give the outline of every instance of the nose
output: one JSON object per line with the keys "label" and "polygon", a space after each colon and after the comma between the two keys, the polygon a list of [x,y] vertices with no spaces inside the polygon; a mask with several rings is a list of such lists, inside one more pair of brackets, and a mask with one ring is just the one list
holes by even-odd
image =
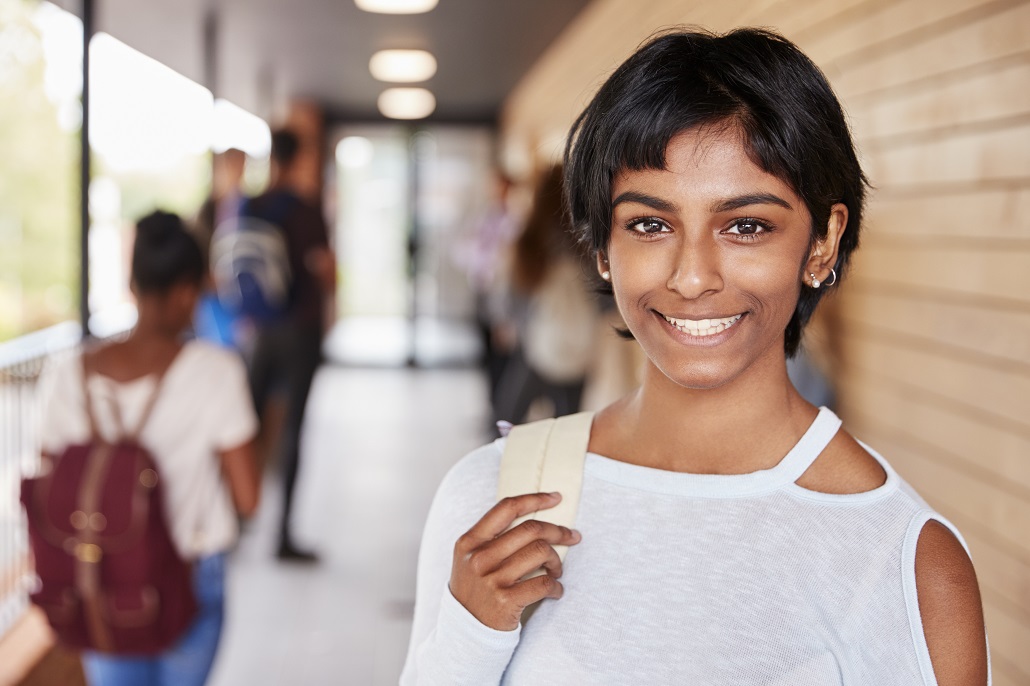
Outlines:
{"label": "nose", "polygon": [[684,240],[676,255],[676,262],[672,267],[667,287],[689,300],[697,299],[705,295],[720,291],[724,286],[718,248],[711,237],[699,237],[691,240]]}

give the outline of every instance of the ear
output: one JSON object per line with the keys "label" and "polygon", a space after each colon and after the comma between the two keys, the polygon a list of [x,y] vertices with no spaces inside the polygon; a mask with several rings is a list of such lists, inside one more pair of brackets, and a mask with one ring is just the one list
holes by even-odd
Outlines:
{"label": "ear", "polygon": [[598,275],[600,275],[605,272],[609,272],[610,270],[608,259],[604,251],[598,250],[596,253],[596,264]]}
{"label": "ear", "polygon": [[830,277],[830,271],[836,264],[841,237],[846,229],[848,218],[848,209],[843,203],[837,203],[831,207],[825,237],[816,240],[813,245],[808,259],[805,266],[803,277],[807,283],[812,273],[821,282],[826,282]]}

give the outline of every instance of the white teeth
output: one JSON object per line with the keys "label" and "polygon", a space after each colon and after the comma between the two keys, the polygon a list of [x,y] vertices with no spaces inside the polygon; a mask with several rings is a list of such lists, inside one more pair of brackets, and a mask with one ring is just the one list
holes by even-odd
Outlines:
{"label": "white teeth", "polygon": [[735,316],[721,319],[708,319],[697,321],[686,319],[677,319],[663,315],[668,322],[681,331],[690,335],[700,337],[712,335],[726,330],[740,319],[744,315],[740,314]]}

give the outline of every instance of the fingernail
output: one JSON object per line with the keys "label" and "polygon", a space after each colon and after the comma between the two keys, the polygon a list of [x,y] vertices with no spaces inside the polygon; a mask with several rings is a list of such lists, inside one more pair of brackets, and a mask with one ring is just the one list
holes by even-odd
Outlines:
{"label": "fingernail", "polygon": [[561,496],[560,492],[552,492],[548,494],[548,495],[553,498],[554,497],[558,497],[560,498]]}

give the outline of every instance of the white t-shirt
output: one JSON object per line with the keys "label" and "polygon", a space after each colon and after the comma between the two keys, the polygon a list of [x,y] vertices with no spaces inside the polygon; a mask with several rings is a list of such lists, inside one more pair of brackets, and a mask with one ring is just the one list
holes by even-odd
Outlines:
{"label": "white t-shirt", "polygon": [[484,626],[447,590],[454,544],[495,502],[503,439],[475,451],[453,467],[440,486],[427,521],[419,562],[414,626],[401,686],[581,685],[696,684],[727,686],[907,686],[936,684],[920,619],[915,582],[915,550],[919,532],[929,519],[945,522],[874,452],[887,474],[885,485],[863,494],[835,495],[808,491],[795,483],[837,432],[841,421],[825,408],[799,442],[775,468],[742,475],[698,475],[657,470],[587,454],[577,526],[584,538],[566,553],[563,598],[543,601],[527,624],[507,633]]}
{"label": "white t-shirt", "polygon": [[[223,477],[218,452],[239,447],[256,436],[258,425],[243,363],[235,353],[199,340],[186,343],[166,373],[153,409],[139,440],[152,453],[163,485],[167,519],[174,544],[186,560],[225,551],[233,545],[238,535],[237,519],[228,486]],[[57,456],[68,445],[87,442],[90,432],[83,399],[81,353],[55,358],[41,380],[43,400],[41,435],[43,451]],[[125,383],[91,373],[89,391],[100,433],[110,441],[118,437],[111,404],[116,405],[127,430],[136,428],[157,377],[150,375]]]}

